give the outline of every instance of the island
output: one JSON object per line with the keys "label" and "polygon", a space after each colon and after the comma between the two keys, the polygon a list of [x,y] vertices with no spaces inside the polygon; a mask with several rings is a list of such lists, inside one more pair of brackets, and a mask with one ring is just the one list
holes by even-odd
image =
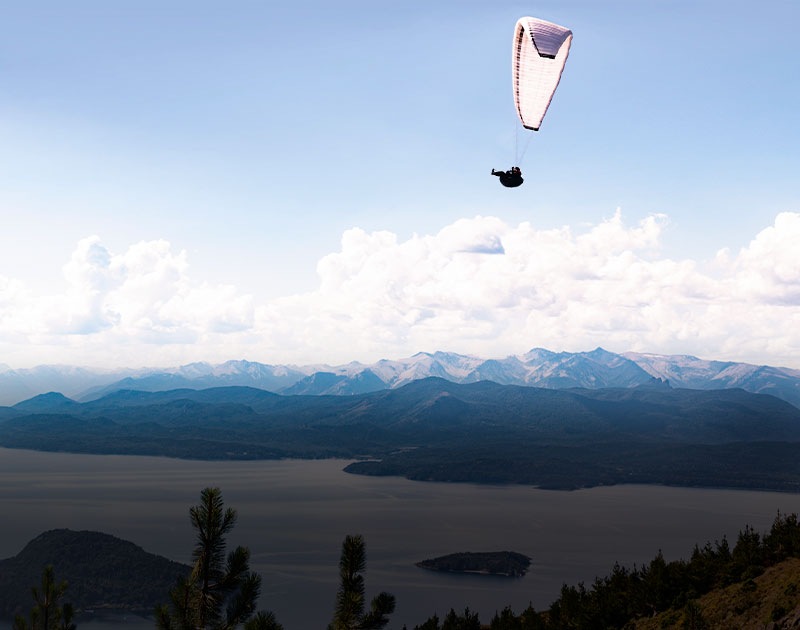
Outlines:
{"label": "island", "polygon": [[100,532],[57,529],[42,533],[32,540],[14,557],[0,560],[0,627],[8,627],[2,621],[13,619],[15,615],[27,615],[34,603],[30,587],[41,584],[43,566],[54,565],[56,583],[66,580],[68,584],[63,601],[71,603],[80,612],[123,611],[141,614],[151,614],[155,606],[169,602],[169,593],[179,579],[187,577],[191,571],[191,567],[148,552],[131,542]]}
{"label": "island", "polygon": [[419,562],[415,565],[425,569],[448,572],[492,575],[510,577],[521,577],[525,575],[531,562],[530,558],[522,554],[508,551],[498,552],[459,552]]}

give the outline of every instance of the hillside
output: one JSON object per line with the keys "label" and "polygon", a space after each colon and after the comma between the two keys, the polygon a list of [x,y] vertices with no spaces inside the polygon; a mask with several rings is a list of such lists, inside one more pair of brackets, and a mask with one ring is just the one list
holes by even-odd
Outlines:
{"label": "hillside", "polygon": [[[697,606],[708,630],[784,630],[800,628],[800,558],[791,558],[769,568],[762,574],[747,581],[712,591],[697,599]],[[639,619],[632,625],[631,630],[678,630],[685,627],[684,622],[685,615],[683,611],[670,610],[647,619]]]}
{"label": "hillside", "polygon": [[347,472],[374,475],[400,475],[417,480],[523,483],[565,489],[616,483],[645,483],[800,490],[800,460],[795,456],[800,442],[800,409],[777,398],[738,390],[676,390],[659,381],[633,388],[557,390],[483,382],[459,385],[438,377],[414,381],[400,388],[350,396],[278,395],[251,387],[229,387],[200,390],[182,389],[163,392],[118,391],[92,402],[80,403],[55,394],[39,395],[0,414],[0,447],[88,453],[156,455],[197,459],[253,459],[341,457],[360,460],[346,467]]}
{"label": "hillside", "polygon": [[77,609],[113,609],[150,612],[161,603],[178,578],[187,574],[191,568],[148,552],[130,542],[99,532],[58,529],[44,532],[29,542],[17,556],[0,561],[0,617],[12,617],[16,614],[26,614],[32,605],[31,587],[40,583],[43,566],[53,564],[57,581],[67,580],[68,586],[64,601],[72,603]]}

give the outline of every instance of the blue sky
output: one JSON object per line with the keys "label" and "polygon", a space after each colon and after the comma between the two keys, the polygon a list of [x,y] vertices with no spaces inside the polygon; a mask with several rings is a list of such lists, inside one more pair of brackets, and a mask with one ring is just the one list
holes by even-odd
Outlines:
{"label": "blue sky", "polygon": [[[498,218],[497,237],[530,223],[534,231],[571,229],[568,240],[618,219],[620,232],[629,235],[651,215],[666,215],[658,220],[658,234],[622,248],[647,263],[690,261],[703,277],[740,286],[753,278],[754,241],[766,229],[780,232],[767,248],[789,271],[780,274],[773,291],[708,293],[704,308],[738,300],[742,312],[751,311],[758,293],[770,309],[769,326],[738,351],[742,327],[683,337],[664,323],[649,325],[623,318],[605,329],[613,350],[707,353],[800,366],[800,340],[780,335],[799,317],[794,282],[800,282],[800,260],[780,243],[792,243],[795,222],[775,217],[800,212],[800,4],[773,2],[62,2],[10,3],[0,24],[0,347],[13,364],[55,362],[116,364],[235,358],[310,361],[364,358],[415,350],[522,352],[536,344],[579,350],[605,335],[578,321],[537,339],[543,327],[520,314],[508,321],[492,312],[541,282],[532,277],[499,300],[488,298],[479,316],[450,294],[425,300],[378,301],[353,331],[380,324],[357,343],[331,351],[312,329],[335,331],[308,314],[327,307],[321,287],[329,282],[317,266],[327,255],[348,258],[342,236],[358,229],[393,234],[401,246],[415,235],[434,238],[449,226],[486,236],[475,216]],[[571,27],[575,41],[558,92],[521,165],[527,182],[518,190],[503,190],[488,171],[512,165],[515,117],[510,87],[511,32],[518,16],[533,15]],[[358,263],[346,263],[333,292],[356,296],[399,282],[421,300],[406,269],[384,270],[368,283]],[[145,298],[131,288],[140,285],[131,268],[153,279],[145,261],[139,267],[123,260],[137,244],[152,244],[142,260],[162,260],[174,273]],[[205,308],[200,297],[188,298],[193,290],[216,304],[231,300],[250,313],[214,314],[199,322],[184,314]],[[293,339],[291,349],[274,341],[262,322],[279,318],[310,332]],[[90,263],[64,268],[94,250],[116,274],[100,282]],[[449,336],[443,332],[488,317],[495,325],[477,335]],[[586,289],[557,297],[565,310],[592,300]],[[54,327],[41,313],[84,321],[77,329]],[[391,310],[407,328],[384,330],[382,308]],[[440,323],[422,336],[412,311]],[[132,313],[125,304],[147,302],[156,311]],[[686,309],[698,315],[686,301],[672,316],[686,319]],[[183,307],[168,306],[170,285]],[[308,300],[301,314],[284,303]],[[142,337],[149,322],[159,335]],[[712,262],[727,247],[729,260]],[[405,264],[432,264],[412,257]]]}

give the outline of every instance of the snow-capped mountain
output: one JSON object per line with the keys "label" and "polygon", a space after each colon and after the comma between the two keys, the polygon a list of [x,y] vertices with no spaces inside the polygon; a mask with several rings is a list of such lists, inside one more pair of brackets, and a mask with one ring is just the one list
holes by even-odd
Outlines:
{"label": "snow-capped mountain", "polygon": [[573,353],[564,352],[556,353],[537,348],[521,356],[520,359],[528,370],[524,384],[557,389],[573,387],[595,388],[618,387],[629,387],[648,382],[652,377],[634,362],[620,355],[609,352],[599,348],[589,352]]}
{"label": "snow-capped mountain", "polygon": [[555,352],[536,347],[528,352],[499,359],[487,359],[449,352],[419,353],[404,359],[378,361],[372,365],[354,362],[337,366],[319,364],[302,366],[265,364],[241,360],[215,364],[200,362],[167,369],[101,371],[69,366],[42,366],[25,370],[0,371],[0,404],[12,404],[40,393],[58,391],[78,400],[91,400],[121,389],[156,391],[180,388],[201,389],[219,386],[244,385],[284,394],[350,395],[395,388],[426,377],[436,376],[458,383],[469,383],[484,380],[505,384],[542,387],[556,389],[575,387],[594,389],[613,387],[635,387],[656,378],[668,381],[672,386],[696,389],[721,389],[738,387],[750,392],[772,394],[800,407],[800,370],[740,363],[704,360],[692,356],[633,353],[616,354],[600,348],[587,352]]}
{"label": "snow-capped mountain", "polygon": [[795,369],[730,362],[710,361],[687,355],[663,355],[634,353],[628,352],[623,355],[641,367],[652,376],[670,381],[673,386],[697,389],[712,389],[739,388],[755,393],[770,394],[788,401],[796,406],[800,406],[800,370]]}

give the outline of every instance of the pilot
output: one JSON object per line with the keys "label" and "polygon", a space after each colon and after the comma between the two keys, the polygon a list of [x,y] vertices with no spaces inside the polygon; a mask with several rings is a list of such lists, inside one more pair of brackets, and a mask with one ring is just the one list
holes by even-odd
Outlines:
{"label": "pilot", "polygon": [[514,166],[509,171],[496,171],[493,168],[491,174],[499,177],[502,185],[506,187],[519,187],[524,181],[521,175],[521,171],[519,167]]}

